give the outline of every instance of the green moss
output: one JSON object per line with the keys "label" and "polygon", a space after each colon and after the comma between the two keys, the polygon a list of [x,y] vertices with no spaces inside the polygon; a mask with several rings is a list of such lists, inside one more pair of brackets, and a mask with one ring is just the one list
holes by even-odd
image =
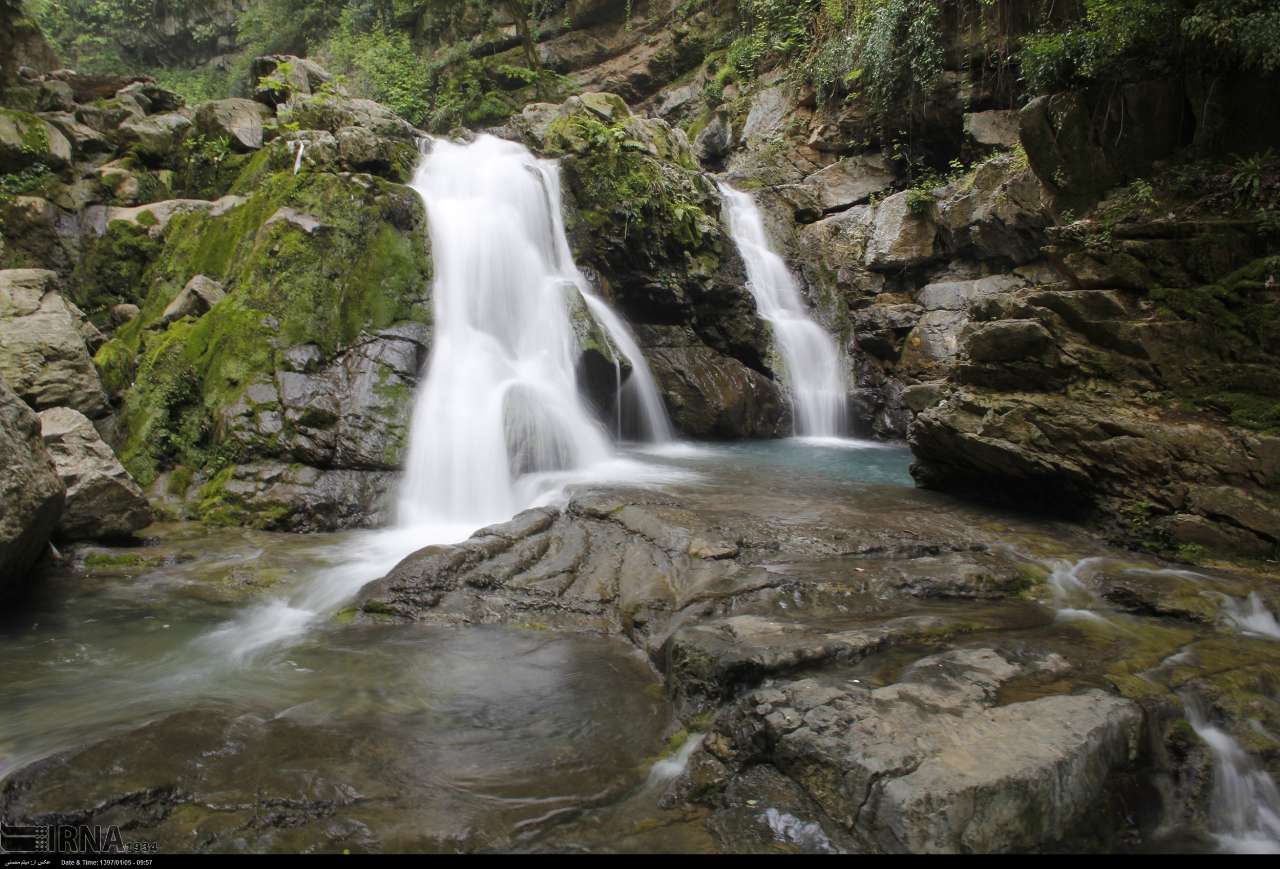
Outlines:
{"label": "green moss", "polygon": [[144,273],[162,249],[164,243],[150,235],[148,227],[158,223],[150,212],[143,212],[137,224],[121,220],[110,221],[103,235],[89,242],[72,276],[71,295],[75,302],[98,327],[107,325],[111,306],[122,303],[140,304],[146,297],[147,283]]}
{"label": "green moss", "polygon": [[612,259],[646,263],[667,262],[683,263],[700,258],[718,263],[721,240],[716,200],[700,172],[687,164],[690,158],[665,137],[665,131],[655,125],[642,131],[651,141],[641,141],[630,125],[638,123],[622,106],[614,109],[614,120],[607,122],[594,112],[583,110],[558,119],[550,125],[546,139],[548,151],[565,155],[565,177],[579,207],[577,218],[587,225]]}
{"label": "green moss", "polygon": [[1280,256],[1270,256],[1255,260],[1215,283],[1191,288],[1156,288],[1150,294],[1168,313],[1200,323],[1227,339],[1252,343],[1259,343],[1274,335],[1280,315],[1280,304],[1258,301],[1265,297],[1266,282],[1280,272]]}
{"label": "green moss", "polygon": [[49,153],[49,140],[44,123],[38,116],[30,113],[0,107],[0,117],[4,117],[9,121],[19,130],[20,140],[19,148],[22,153],[33,159]]}
{"label": "green moss", "polygon": [[89,568],[131,567],[142,564],[146,561],[140,555],[125,553],[119,554],[94,552],[87,554],[84,559],[84,565]]}
{"label": "green moss", "polygon": [[167,493],[174,496],[182,496],[189,489],[193,479],[194,473],[190,468],[181,465],[173,469],[167,482],[166,489]]}
{"label": "green moss", "polygon": [[135,318],[117,330],[114,337],[99,349],[93,360],[105,388],[111,394],[122,392],[132,384],[141,342],[142,324],[141,318]]}
{"label": "green moss", "polygon": [[[94,358],[106,384],[113,392],[126,391],[120,414],[123,463],[144,486],[174,465],[215,475],[202,491],[197,513],[206,522],[281,527],[290,514],[287,505],[248,506],[226,496],[229,466],[256,458],[283,459],[274,437],[232,432],[227,415],[252,383],[273,380],[282,349],[299,344],[314,344],[330,357],[366,334],[409,319],[424,319],[430,267],[421,202],[411,191],[371,177],[282,171],[259,176],[244,202],[220,214],[189,212],[175,216],[164,229],[163,248],[146,271],[147,295],[138,318],[121,328]],[[204,315],[162,326],[161,314],[179,291],[198,273],[222,282],[229,294]]]}

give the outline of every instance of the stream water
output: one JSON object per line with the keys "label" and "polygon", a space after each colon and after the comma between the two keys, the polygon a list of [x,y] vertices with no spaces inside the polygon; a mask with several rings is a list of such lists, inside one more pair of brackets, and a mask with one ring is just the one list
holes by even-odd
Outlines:
{"label": "stream water", "polygon": [[[344,845],[392,850],[562,847],[567,841],[602,848],[622,847],[638,821],[654,815],[660,790],[679,772],[693,745],[668,750],[666,740],[677,726],[657,676],[644,656],[627,642],[589,635],[560,634],[493,626],[473,630],[349,624],[341,606],[360,585],[390,568],[407,531],[295,535],[177,523],[151,527],[145,547],[79,547],[0,628],[0,778],[51,753],[84,745],[113,771],[109,783],[88,777],[74,785],[89,800],[96,789],[158,775],[191,790],[342,801],[346,789],[359,790],[340,825],[322,834],[274,830],[244,844],[255,849],[323,847],[328,833]],[[647,485],[691,485],[762,474],[802,486],[805,479],[906,484],[907,451],[890,447],[815,449],[799,441],[699,448],[631,450],[618,461]],[[712,844],[696,825],[667,832],[663,847],[706,849]],[[212,832],[218,811],[186,821]],[[184,841],[163,840],[163,847],[184,848]]]}

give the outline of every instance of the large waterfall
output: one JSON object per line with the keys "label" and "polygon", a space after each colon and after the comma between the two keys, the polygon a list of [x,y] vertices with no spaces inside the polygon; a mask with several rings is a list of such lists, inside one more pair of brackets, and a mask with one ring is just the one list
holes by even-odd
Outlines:
{"label": "large waterfall", "polygon": [[664,408],[644,359],[621,320],[595,295],[572,259],[561,216],[558,165],[537,158],[518,144],[483,135],[470,144],[433,141],[412,182],[426,202],[435,267],[433,344],[424,382],[419,386],[399,507],[401,524],[441,523],[470,525],[502,520],[528,505],[550,478],[606,461],[612,454],[606,431],[580,394],[576,366],[580,351],[575,326],[601,330],[613,354],[625,358],[632,372],[627,385],[640,416],[637,427],[655,441],[671,436]]}
{"label": "large waterfall", "polygon": [[748,194],[720,184],[729,229],[746,266],[749,287],[761,315],[771,326],[785,370],[784,374],[791,392],[796,434],[803,436],[833,437],[845,434],[847,393],[840,354],[834,339],[812,319],[803,301],[795,279],[780,256],[770,248],[759,209]]}

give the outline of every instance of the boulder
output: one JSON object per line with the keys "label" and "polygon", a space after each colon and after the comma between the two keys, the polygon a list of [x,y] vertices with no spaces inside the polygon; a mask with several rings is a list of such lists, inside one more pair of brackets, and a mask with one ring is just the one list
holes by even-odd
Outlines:
{"label": "boulder", "polygon": [[132,145],[144,156],[158,159],[172,154],[181,142],[192,123],[185,115],[175,112],[125,120],[118,129],[118,137],[123,144]]}
{"label": "boulder", "polygon": [[379,136],[406,141],[412,143],[416,142],[418,135],[412,125],[381,104],[371,100],[330,95],[319,96],[297,97],[288,104],[287,119],[305,130],[322,130],[334,133],[345,127],[359,127],[367,129]]}
{"label": "boulder", "polygon": [[4,34],[4,39],[0,43],[0,87],[11,85],[20,79],[19,72],[38,73],[53,70],[58,64],[57,57],[34,20],[23,12],[23,3],[6,3],[0,6],[0,29]]}
{"label": "boulder", "polygon": [[67,407],[57,407],[42,411],[39,415],[44,444],[66,489],[66,504],[57,525],[58,538],[68,540],[109,540],[126,538],[153,522],[151,509],[141,490],[122,466],[111,449],[98,434],[90,420],[77,411]]}
{"label": "boulder", "polygon": [[36,115],[9,109],[0,109],[0,171],[8,173],[37,163],[54,169],[66,166],[72,159],[72,146],[59,129]]}
{"label": "boulder", "polygon": [[661,392],[665,397],[672,421],[680,432],[691,437],[729,438],[781,436],[790,432],[790,416],[788,403],[777,383],[734,358],[722,355],[699,341],[689,330],[678,327],[651,327],[644,330],[648,361]]}
{"label": "boulder", "polygon": [[913,213],[909,201],[912,191],[904,191],[884,199],[876,209],[872,233],[867,243],[865,264],[870,268],[883,270],[908,268],[925,264],[937,254],[937,228],[930,215]]}
{"label": "boulder", "polygon": [[263,122],[272,116],[271,110],[260,103],[245,98],[229,98],[205,103],[196,110],[194,122],[197,129],[205,136],[230,139],[234,148],[241,151],[255,151],[263,146]]}
{"label": "boulder", "polygon": [[227,295],[221,284],[204,275],[195,275],[165,309],[157,326],[166,325],[187,316],[202,316]]}
{"label": "boulder", "polygon": [[44,551],[64,504],[65,490],[41,439],[39,418],[0,377],[0,464],[5,470],[0,476],[0,596],[13,592]]}
{"label": "boulder", "polygon": [[1018,112],[1010,110],[990,110],[964,114],[963,124],[965,143],[973,152],[978,153],[995,149],[1011,149],[1019,143],[1019,123]]}
{"label": "boulder", "polygon": [[146,112],[137,100],[126,94],[108,100],[96,101],[92,103],[78,105],[74,113],[75,120],[105,136],[114,137],[118,127],[127,120],[145,117]]}
{"label": "boulder", "polygon": [[112,151],[114,146],[103,134],[89,126],[78,121],[75,116],[69,112],[52,112],[42,115],[43,119],[57,128],[69,141],[76,157],[84,157]]}
{"label": "boulder", "polygon": [[126,303],[122,303],[113,306],[110,311],[110,315],[113,325],[120,326],[136,318],[140,313],[140,308],[136,304]]}
{"label": "boulder", "polygon": [[805,180],[805,185],[815,188],[820,205],[824,211],[842,210],[852,205],[864,202],[873,194],[889,189],[895,181],[895,175],[887,160],[881,154],[868,154],[847,157],[808,176]]}
{"label": "boulder", "polygon": [[694,149],[698,159],[704,163],[714,163],[723,159],[733,147],[734,139],[731,121],[726,112],[717,111],[695,139]]}
{"label": "boulder", "polygon": [[1118,183],[1119,176],[1101,148],[1092,141],[1090,134],[1090,115],[1082,97],[1073,93],[1061,93],[1032,99],[1020,112],[1020,138],[1032,168],[1052,193],[1057,210],[1082,211],[1098,200],[1104,191]]}
{"label": "boulder", "polygon": [[289,55],[269,55],[255,58],[251,64],[250,73],[251,80],[254,84],[253,99],[273,108],[280,106],[296,96],[308,96],[314,93],[324,84],[333,81],[333,76],[312,60]]}
{"label": "boulder", "polygon": [[926,657],[909,666],[893,684],[871,689],[850,681],[802,679],[752,691],[739,702],[735,716],[720,719],[708,742],[722,759],[751,758],[763,750],[804,787],[830,816],[876,851],[895,853],[988,853],[1032,849],[1063,841],[1089,827],[1113,777],[1132,767],[1139,743],[1143,713],[1134,702],[1097,690],[995,705],[998,687],[1026,670],[1060,672],[1067,661],[1051,654],[1026,667],[991,649],[963,649]]}
{"label": "boulder", "polygon": [[108,401],[91,358],[80,312],[63,299],[56,288],[57,276],[54,272],[36,269],[0,270],[0,373],[15,391],[36,410],[62,406],[72,407],[95,419],[109,413]]}

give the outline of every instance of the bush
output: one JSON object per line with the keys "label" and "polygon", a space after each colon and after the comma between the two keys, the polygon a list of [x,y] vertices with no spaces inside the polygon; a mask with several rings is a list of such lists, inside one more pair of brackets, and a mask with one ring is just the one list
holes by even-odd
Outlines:
{"label": "bush", "polygon": [[339,28],[323,45],[319,53],[322,60],[330,69],[346,75],[350,83],[359,91],[388,106],[414,125],[421,125],[428,115],[431,86],[431,73],[417,54],[406,32],[386,30],[380,22],[363,33],[356,28],[354,15],[349,11],[344,14]]}

